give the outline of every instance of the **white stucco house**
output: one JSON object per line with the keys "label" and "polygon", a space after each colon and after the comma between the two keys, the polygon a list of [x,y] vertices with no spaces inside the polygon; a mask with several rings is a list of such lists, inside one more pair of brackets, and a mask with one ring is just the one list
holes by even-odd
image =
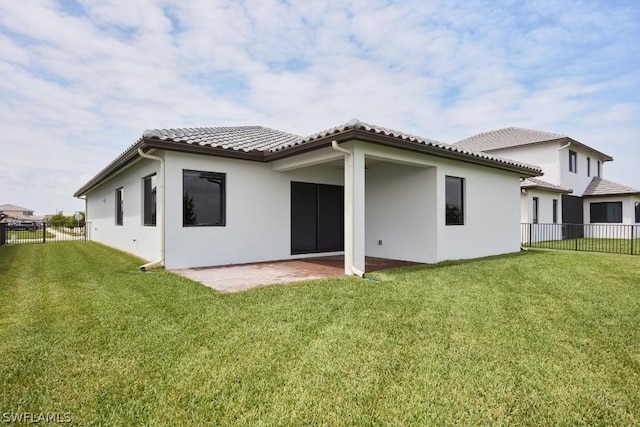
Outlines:
{"label": "white stucco house", "polygon": [[[522,181],[521,188],[521,219],[522,223],[545,224],[559,224],[556,228],[546,227],[548,238],[554,233],[562,239],[560,224],[640,224],[640,190],[636,189],[604,179],[604,163],[613,161],[612,157],[567,136],[561,134],[511,127],[482,133],[455,143],[454,146],[540,166],[544,174],[542,178],[529,178]],[[564,237],[583,237],[585,227],[564,227]],[[580,236],[568,236],[567,232],[573,230],[581,234]]]}
{"label": "white stucco house", "polygon": [[520,180],[542,175],[540,168],[353,120],[346,124],[305,137],[257,126],[150,130],[74,194],[85,199],[91,239],[131,253],[170,269],[282,260],[330,254],[344,254],[346,274],[363,273],[366,256],[430,263],[520,251]]}

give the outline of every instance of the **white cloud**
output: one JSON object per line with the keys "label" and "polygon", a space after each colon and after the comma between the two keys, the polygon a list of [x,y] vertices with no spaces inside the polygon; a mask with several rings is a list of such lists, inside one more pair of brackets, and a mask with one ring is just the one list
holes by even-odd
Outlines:
{"label": "white cloud", "polygon": [[74,211],[80,204],[70,196],[83,183],[139,137],[145,128],[258,124],[301,134],[313,133],[356,117],[385,126],[448,142],[497,127],[514,125],[564,133],[617,157],[606,169],[607,176],[640,188],[640,176],[634,170],[640,156],[637,146],[638,122],[640,7],[634,3],[527,1],[482,2],[354,0],[344,2],[193,0],[142,0],[134,2],[81,0],[73,6],[53,0],[0,2],[0,123],[8,153],[0,157],[0,185],[5,203],[25,204],[44,214],[62,206]]}

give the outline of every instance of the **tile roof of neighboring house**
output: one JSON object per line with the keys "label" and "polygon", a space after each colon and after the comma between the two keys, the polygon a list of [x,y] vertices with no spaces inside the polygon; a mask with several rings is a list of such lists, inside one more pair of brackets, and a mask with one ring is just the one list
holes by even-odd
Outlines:
{"label": "tile roof of neighboring house", "polygon": [[343,142],[357,139],[463,161],[495,167],[520,173],[524,176],[537,176],[542,173],[539,167],[498,157],[482,152],[478,152],[366,123],[354,119],[345,124],[305,137],[258,126],[214,127],[178,129],[162,129],[144,130],[143,136],[76,192],[75,197],[82,195],[123,166],[138,158],[138,149],[152,148],[230,157],[258,161],[270,161],[329,146],[332,140]]}
{"label": "tile roof of neighboring house", "polygon": [[597,177],[594,177],[589,185],[583,194],[584,197],[595,196],[626,195],[640,195],[640,190]]}
{"label": "tile roof of neighboring house", "polygon": [[605,161],[613,161],[612,157],[572,139],[566,135],[561,134],[535,130],[513,127],[509,127],[481,133],[454,143],[455,146],[471,150],[487,152],[497,150],[553,141],[559,141],[563,140],[584,148],[597,154]]}
{"label": "tile roof of neighboring house", "polygon": [[1,205],[0,206],[0,212],[15,211],[19,211],[23,212],[24,211],[33,212],[33,210],[15,205],[9,204],[3,204]]}
{"label": "tile roof of neighboring house", "polygon": [[531,177],[526,179],[521,182],[521,188],[526,189],[535,189],[553,192],[560,193],[568,194],[573,192],[573,190],[564,188],[533,177]]}

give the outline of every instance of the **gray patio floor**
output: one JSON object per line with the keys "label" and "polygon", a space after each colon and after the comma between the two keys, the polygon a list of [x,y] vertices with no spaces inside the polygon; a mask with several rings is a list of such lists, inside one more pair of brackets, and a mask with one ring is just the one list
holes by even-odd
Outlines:
{"label": "gray patio floor", "polygon": [[[263,286],[332,277],[339,277],[344,275],[344,261],[342,256],[330,256],[301,259],[226,266],[174,269],[170,271],[201,283],[222,292],[237,292]],[[418,265],[412,262],[370,257],[366,257],[366,271],[368,272],[413,265]]]}

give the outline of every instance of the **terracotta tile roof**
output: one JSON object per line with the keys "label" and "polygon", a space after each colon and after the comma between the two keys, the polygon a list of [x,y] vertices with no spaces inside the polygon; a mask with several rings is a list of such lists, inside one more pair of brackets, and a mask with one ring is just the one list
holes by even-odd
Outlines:
{"label": "terracotta tile roof", "polygon": [[455,143],[454,145],[476,151],[489,151],[499,149],[532,144],[565,138],[569,137],[562,134],[512,127],[484,132],[462,140]]}
{"label": "terracotta tile roof", "polygon": [[452,145],[425,138],[379,126],[362,122],[356,119],[353,119],[345,124],[338,126],[313,134],[302,139],[302,141],[289,144],[274,149],[271,151],[282,151],[293,147],[297,145],[302,145],[343,132],[350,130],[354,130],[363,131],[375,135],[390,137],[403,141],[408,146],[415,144],[421,146],[433,147],[440,150],[463,154],[464,156],[480,158],[500,163],[540,171],[539,167],[491,155],[481,152],[477,152]]}
{"label": "terracotta tile roof", "polygon": [[375,134],[395,137],[407,141],[426,144],[443,148],[453,146],[430,139],[413,135],[406,133],[375,125],[362,122],[357,119],[352,119],[347,123],[321,131],[303,138],[299,142],[283,146],[273,151],[282,150],[298,144],[299,145],[323,138],[349,130],[361,130]]}
{"label": "terracotta tile roof", "polygon": [[0,212],[16,211],[25,212],[23,211],[33,212],[33,210],[15,205],[9,204],[4,204],[0,205]]}
{"label": "terracotta tile roof", "polygon": [[564,188],[533,177],[525,179],[521,183],[521,188],[526,189],[536,189],[554,192],[567,194],[573,192],[573,190]]}
{"label": "terracotta tile roof", "polygon": [[613,161],[612,157],[588,146],[572,139],[566,135],[562,134],[543,131],[514,127],[509,127],[481,133],[454,143],[455,146],[471,150],[487,152],[497,150],[553,141],[565,139],[573,144],[584,148],[598,155],[605,161]]}
{"label": "terracotta tile roof", "polygon": [[269,161],[290,155],[294,155],[301,149],[314,149],[330,142],[333,137],[343,140],[375,138],[379,143],[391,145],[403,149],[424,152],[435,155],[515,171],[528,176],[541,175],[540,167],[495,156],[482,152],[477,152],[456,146],[366,123],[353,119],[347,123],[304,137],[259,126],[211,127],[175,129],[152,129],[144,131],[142,137],[108,165],[75,193],[76,197],[83,194],[124,165],[136,159],[138,148],[156,148],[241,158],[258,161]]}
{"label": "terracotta tile roof", "polygon": [[276,148],[302,142],[302,137],[284,132],[259,126],[238,126],[236,127],[216,127],[169,129],[152,129],[143,131],[143,138],[160,140],[232,150],[248,152],[255,151],[271,151]]}
{"label": "terracotta tile roof", "polygon": [[594,177],[589,185],[583,194],[583,196],[598,196],[621,195],[640,195],[640,190],[597,177]]}

